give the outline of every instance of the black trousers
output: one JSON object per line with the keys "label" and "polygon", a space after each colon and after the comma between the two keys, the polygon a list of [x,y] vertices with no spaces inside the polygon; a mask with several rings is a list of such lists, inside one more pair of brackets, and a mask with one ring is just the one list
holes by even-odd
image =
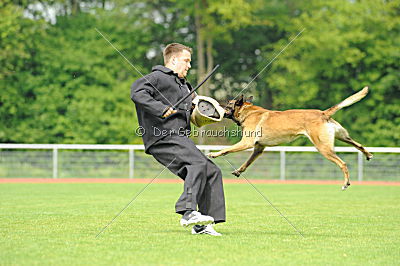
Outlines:
{"label": "black trousers", "polygon": [[221,170],[197,148],[192,140],[185,136],[172,135],[164,138],[158,141],[151,146],[148,151],[156,160],[166,167],[177,176],[184,180],[184,190],[177,202],[175,206],[176,213],[182,214],[188,210],[197,210],[203,214],[208,215],[213,217],[216,223],[225,222],[226,218],[225,202]]}

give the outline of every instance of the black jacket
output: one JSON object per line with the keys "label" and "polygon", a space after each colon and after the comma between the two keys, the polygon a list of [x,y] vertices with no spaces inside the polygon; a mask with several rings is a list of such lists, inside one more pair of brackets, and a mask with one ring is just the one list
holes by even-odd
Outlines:
{"label": "black jacket", "polygon": [[178,112],[166,118],[162,118],[163,113],[189,92],[192,88],[190,84],[185,79],[181,79],[170,69],[164,66],[158,65],[153,67],[151,73],[135,81],[131,87],[131,100],[135,103],[139,124],[142,128],[143,139],[146,153],[148,153],[148,148],[158,140],[172,134],[186,135],[190,133],[190,115],[192,103],[192,97],[189,97],[176,108]]}

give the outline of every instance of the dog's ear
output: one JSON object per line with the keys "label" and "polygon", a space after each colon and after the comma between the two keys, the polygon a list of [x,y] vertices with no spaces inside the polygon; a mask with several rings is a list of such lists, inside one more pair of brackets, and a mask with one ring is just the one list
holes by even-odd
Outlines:
{"label": "dog's ear", "polygon": [[239,106],[243,105],[244,99],[244,95],[242,94],[239,98],[239,99],[235,101],[235,105],[238,106]]}
{"label": "dog's ear", "polygon": [[249,96],[246,100],[247,101],[245,102],[252,103],[253,99],[253,96]]}

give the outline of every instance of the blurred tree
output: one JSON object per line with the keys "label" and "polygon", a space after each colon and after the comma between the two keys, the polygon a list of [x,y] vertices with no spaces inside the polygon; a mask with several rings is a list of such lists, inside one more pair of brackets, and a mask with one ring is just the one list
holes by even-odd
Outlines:
{"label": "blurred tree", "polygon": [[[214,58],[217,53],[214,49],[214,44],[216,39],[223,40],[228,43],[233,43],[232,33],[251,25],[266,25],[266,20],[260,17],[255,16],[255,12],[259,9],[263,1],[230,0],[228,1],[218,1],[196,0],[194,4],[194,10],[191,11],[195,18],[196,34],[196,40],[198,68],[197,71],[198,82],[204,78],[206,74],[214,68]],[[211,95],[208,86],[203,86],[200,91],[200,94],[205,95]]]}
{"label": "blurred tree", "polygon": [[264,81],[273,91],[274,101],[272,107],[278,109],[301,108],[310,108],[325,109],[337,103],[367,85],[370,86],[370,93],[363,101],[337,113],[334,117],[343,124],[356,139],[365,145],[372,146],[399,146],[400,118],[400,92],[399,88],[400,74],[399,68],[400,56],[400,2],[371,0],[365,1],[352,1],[336,0],[327,2],[315,1],[309,1],[303,6],[297,6],[299,15],[286,24],[280,26],[287,33],[287,38],[265,47],[266,49],[283,47],[293,36],[305,26],[306,30],[302,35],[273,65],[269,75],[264,77]]}
{"label": "blurred tree", "polygon": [[[1,120],[0,127],[0,142],[30,142],[31,140],[24,138],[25,130],[19,127],[20,123],[25,123],[26,119],[32,114],[31,109],[32,103],[36,100],[35,95],[36,84],[31,82],[36,73],[35,69],[38,64],[37,55],[37,51],[40,45],[40,40],[46,37],[46,24],[41,20],[31,20],[23,16],[24,9],[10,1],[2,1],[0,4],[0,108],[0,116]],[[31,130],[27,126],[26,130]]]}
{"label": "blurred tree", "polygon": [[[12,49],[16,59],[24,62],[12,62],[10,55],[5,59],[10,66],[14,67],[20,65],[20,67],[12,72],[2,71],[8,75],[2,82],[1,112],[3,121],[0,133],[2,141],[10,142],[67,143],[128,143],[133,138],[133,142],[140,142],[141,138],[134,136],[133,131],[137,123],[133,105],[129,100],[129,89],[131,82],[141,76],[94,30],[96,26],[129,58],[136,58],[135,66],[144,72],[142,61],[146,56],[151,39],[143,29],[142,25],[133,26],[127,14],[112,11],[106,12],[98,10],[96,16],[86,13],[76,14],[72,16],[58,16],[56,25],[43,28],[40,35],[34,26],[41,21],[22,18],[22,8],[9,4],[10,10],[20,10],[20,14],[15,20],[15,34],[10,28],[7,40],[23,45],[20,54],[17,49]],[[23,27],[24,31],[19,30],[24,23],[32,28]],[[29,43],[23,40],[30,39]]]}
{"label": "blurred tree", "polygon": [[[399,1],[365,0],[361,1],[335,0],[324,2],[316,0],[232,0],[228,1],[150,0],[137,1],[121,0],[67,0],[15,1],[7,0],[0,3],[0,142],[83,143],[141,143],[141,138],[132,134],[137,124],[133,105],[128,98],[130,84],[140,76],[93,28],[97,28],[145,75],[154,64],[162,64],[162,50],[169,42],[180,42],[195,48],[194,64],[188,79],[194,84],[217,63],[223,65],[202,93],[223,100],[236,96],[242,89],[245,95],[253,94],[258,105],[274,109],[305,108],[327,108],[368,84],[372,91],[362,102],[339,112],[335,116],[359,141],[368,146],[399,146],[399,82],[400,12]],[[266,65],[303,27],[307,30],[248,86],[250,82]],[[294,144],[303,144],[307,142],[299,141]],[[222,123],[211,126],[220,127]]]}
{"label": "blurred tree", "polygon": [[[2,81],[2,86],[9,90],[2,90],[0,105],[0,113],[5,122],[0,129],[0,141],[9,142],[66,143],[140,143],[142,139],[134,134],[137,122],[133,104],[129,99],[129,89],[132,82],[141,76],[94,29],[98,28],[144,75],[149,72],[152,65],[162,63],[162,49],[165,44],[174,41],[190,43],[195,38],[190,33],[188,27],[188,16],[182,17],[180,10],[174,10],[173,5],[170,1],[155,1],[136,2],[120,0],[121,1],[47,1],[8,3],[8,9],[4,9],[5,19],[12,20],[15,25],[15,30],[5,22],[3,35],[9,38],[9,44],[19,44],[20,49],[6,49],[8,42],[2,42],[4,46],[4,65],[13,68],[19,64],[20,68],[11,70],[16,74]],[[14,60],[5,54],[8,50],[16,55]],[[42,25],[41,36],[35,29],[35,25]],[[25,35],[18,31],[25,22]],[[18,64],[12,60],[24,61]],[[0,73],[8,73],[6,68]],[[14,112],[22,113],[15,117]],[[18,15],[12,16],[16,9]],[[23,40],[30,39],[29,43]],[[7,30],[11,32],[6,35]]]}

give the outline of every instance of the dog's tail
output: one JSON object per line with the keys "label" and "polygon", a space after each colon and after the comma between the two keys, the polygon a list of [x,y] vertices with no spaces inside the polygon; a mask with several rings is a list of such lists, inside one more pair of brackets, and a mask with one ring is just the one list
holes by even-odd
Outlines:
{"label": "dog's tail", "polygon": [[322,112],[329,117],[336,113],[339,110],[343,108],[353,104],[359,101],[365,97],[367,95],[368,91],[368,86],[366,86],[360,91],[352,95],[341,102],[330,108]]}

